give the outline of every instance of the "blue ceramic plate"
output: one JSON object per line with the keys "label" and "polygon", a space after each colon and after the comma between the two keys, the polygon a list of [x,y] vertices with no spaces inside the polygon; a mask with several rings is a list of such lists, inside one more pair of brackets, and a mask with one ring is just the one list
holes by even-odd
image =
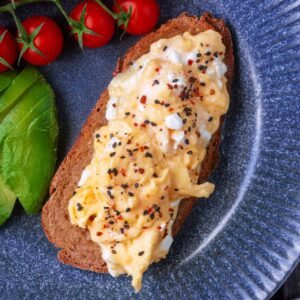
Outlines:
{"label": "blue ceramic plate", "polygon": [[[300,36],[300,3],[292,0],[244,1],[232,0],[214,1],[182,0],[178,1],[162,0],[160,24],[184,11],[198,15],[207,10],[226,20],[233,34],[237,73],[233,87],[231,107],[226,119],[221,152],[221,162],[211,178],[216,184],[216,191],[210,199],[199,201],[177,237],[167,259],[158,264],[153,265],[145,275],[143,288],[140,294],[135,296],[128,277],[113,278],[108,275],[83,271],[60,264],[56,258],[57,250],[47,241],[40,224],[40,216],[26,216],[20,208],[15,211],[13,216],[0,230],[0,298],[11,299],[176,299],[184,298],[195,299],[264,299],[270,297],[287,277],[299,260],[300,254],[300,199],[299,195],[300,181]],[[56,90],[60,126],[59,161],[65,156],[101,92],[109,83],[117,60],[136,39],[127,35],[121,42],[116,38],[108,45],[100,49],[82,52],[66,34],[66,46],[63,55],[52,65],[41,69]],[[51,4],[28,6],[19,10],[22,17],[42,13],[55,17],[60,23],[65,24]],[[68,11],[77,1],[64,1]],[[10,20],[1,16],[0,23],[6,23]]]}

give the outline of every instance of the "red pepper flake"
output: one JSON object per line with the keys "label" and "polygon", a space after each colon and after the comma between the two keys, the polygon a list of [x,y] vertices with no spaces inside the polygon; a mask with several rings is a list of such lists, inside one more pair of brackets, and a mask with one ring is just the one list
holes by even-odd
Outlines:
{"label": "red pepper flake", "polygon": [[143,123],[139,125],[142,127],[143,128],[147,127],[146,126],[146,124]]}
{"label": "red pepper flake", "polygon": [[111,226],[108,224],[104,224],[103,228],[104,227],[105,228],[109,228]]}
{"label": "red pepper flake", "polygon": [[153,210],[153,208],[151,207],[147,209],[147,213],[150,214]]}
{"label": "red pepper flake", "polygon": [[104,233],[100,232],[96,232],[98,233],[95,235],[100,236]]}
{"label": "red pepper flake", "polygon": [[89,219],[91,222],[95,220],[94,219],[96,218],[96,215],[94,214],[90,216]]}
{"label": "red pepper flake", "polygon": [[115,70],[113,73],[113,77],[114,77],[120,72],[116,70]]}
{"label": "red pepper flake", "polygon": [[192,100],[190,100],[191,104],[194,105],[195,105],[195,102]]}
{"label": "red pepper flake", "polygon": [[134,126],[137,127],[139,125],[136,123],[134,123]]}
{"label": "red pepper flake", "polygon": [[172,85],[168,83],[168,85],[167,83],[168,89],[173,90],[173,86]]}
{"label": "red pepper flake", "polygon": [[160,68],[156,68],[155,71],[158,72],[160,71]]}
{"label": "red pepper flake", "polygon": [[124,216],[120,215],[116,218],[119,220],[123,220],[123,217]]}
{"label": "red pepper flake", "polygon": [[189,59],[188,61],[188,65],[192,65],[193,64],[193,60]]}
{"label": "red pepper flake", "polygon": [[144,170],[145,171],[143,168],[139,168],[138,171],[140,174],[144,174]]}
{"label": "red pepper flake", "polygon": [[126,171],[123,167],[120,171],[120,172],[125,178],[126,174]]}
{"label": "red pepper flake", "polygon": [[175,110],[173,108],[169,108],[169,109],[167,110],[171,112]]}
{"label": "red pepper flake", "polygon": [[156,229],[161,230],[161,227],[159,226],[156,227],[158,228]]}
{"label": "red pepper flake", "polygon": [[145,104],[146,104],[147,100],[147,97],[144,95],[143,95],[140,100],[140,103]]}
{"label": "red pepper flake", "polygon": [[174,209],[173,208],[169,208],[169,212],[174,212]]}
{"label": "red pepper flake", "polygon": [[215,94],[215,90],[213,89],[210,90],[210,95],[214,95]]}

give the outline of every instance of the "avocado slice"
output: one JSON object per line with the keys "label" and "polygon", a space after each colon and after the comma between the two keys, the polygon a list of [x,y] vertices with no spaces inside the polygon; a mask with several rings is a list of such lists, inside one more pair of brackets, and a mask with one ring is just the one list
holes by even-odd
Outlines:
{"label": "avocado slice", "polygon": [[2,73],[0,77],[0,96],[3,91],[4,91],[11,85],[12,81],[16,78],[17,74],[16,72],[12,71],[7,71],[3,73]]}
{"label": "avocado slice", "polygon": [[31,87],[35,82],[41,78],[41,74],[37,70],[32,67],[28,67],[23,70],[11,83],[7,89],[1,94],[0,103],[0,120],[2,120],[6,113],[10,112],[9,111],[22,97]]}
{"label": "avocado slice", "polygon": [[16,199],[16,195],[5,185],[1,179],[0,180],[0,225],[2,225],[10,216],[14,207]]}
{"label": "avocado slice", "polygon": [[[22,83],[22,93],[15,93],[13,97],[14,99],[18,98],[5,114],[0,124],[0,177],[9,190],[11,190],[19,200],[27,213],[33,214],[38,212],[41,207],[44,198],[48,190],[51,178],[54,172],[57,154],[57,141],[58,133],[57,116],[54,95],[52,88],[41,75],[37,75],[37,70],[28,67],[27,72],[22,72],[16,78],[5,92],[7,103],[13,103],[7,96],[12,86],[19,87],[15,85],[15,81],[20,82],[19,76],[26,74],[32,79],[38,78],[29,82],[26,76],[27,84]],[[0,95],[0,111],[1,107],[2,98]]]}

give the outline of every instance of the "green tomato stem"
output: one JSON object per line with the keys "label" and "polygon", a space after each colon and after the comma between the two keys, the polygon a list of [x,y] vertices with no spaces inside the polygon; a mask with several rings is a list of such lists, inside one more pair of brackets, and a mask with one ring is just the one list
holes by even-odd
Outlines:
{"label": "green tomato stem", "polygon": [[62,6],[59,0],[49,0],[54,3],[60,11],[70,26],[74,25],[73,24],[72,20],[68,15]]}
{"label": "green tomato stem", "polygon": [[99,0],[95,0],[95,2],[101,6],[106,12],[116,20],[118,19],[118,15],[117,17],[118,14],[112,12],[107,6],[102,3],[103,2]]}

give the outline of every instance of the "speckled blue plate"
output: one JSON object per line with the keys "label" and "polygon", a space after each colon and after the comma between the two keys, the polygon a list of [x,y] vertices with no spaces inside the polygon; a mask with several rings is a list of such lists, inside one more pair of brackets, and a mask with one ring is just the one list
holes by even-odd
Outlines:
{"label": "speckled blue plate", "polygon": [[[300,2],[291,0],[245,1],[232,0],[212,1],[184,0],[180,1],[162,0],[160,24],[184,11],[198,15],[207,10],[226,20],[233,34],[237,71],[237,75],[233,86],[231,108],[227,116],[224,130],[221,161],[211,180],[216,183],[216,191],[210,199],[199,201],[177,237],[167,259],[158,264],[153,265],[145,275],[143,288],[140,294],[135,295],[130,285],[130,278],[123,276],[117,279],[109,276],[76,269],[60,264],[56,258],[57,250],[47,241],[40,224],[40,216],[26,216],[20,208],[15,210],[14,215],[0,230],[0,298],[7,299],[198,299],[264,299],[270,297],[285,279],[299,260],[300,254],[300,101],[299,97],[300,89]],[[127,36],[120,42],[117,37],[108,45],[100,49],[82,52],[66,34],[65,50],[60,59],[50,66],[41,69],[56,90],[60,125],[59,161],[64,157],[101,92],[111,80],[111,75],[117,60],[137,38]],[[65,24],[51,4],[41,4],[20,9],[21,16],[43,13],[55,17],[60,23]],[[76,1],[64,1],[65,8],[70,9]],[[6,24],[10,20],[1,15],[0,24]]]}

